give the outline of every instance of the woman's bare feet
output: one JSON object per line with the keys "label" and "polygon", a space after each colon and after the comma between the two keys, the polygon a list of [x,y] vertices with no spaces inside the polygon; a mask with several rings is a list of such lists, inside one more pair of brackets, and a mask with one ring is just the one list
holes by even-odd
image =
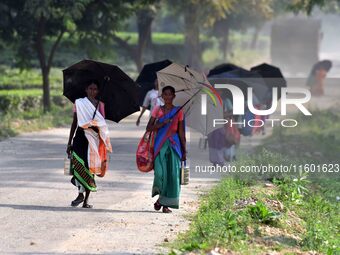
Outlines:
{"label": "woman's bare feet", "polygon": [[157,212],[158,211],[160,210],[162,206],[159,201],[159,198],[154,204],[154,208]]}
{"label": "woman's bare feet", "polygon": [[163,205],[163,211],[162,209],[163,213],[171,213],[172,212],[168,207],[164,207]]}

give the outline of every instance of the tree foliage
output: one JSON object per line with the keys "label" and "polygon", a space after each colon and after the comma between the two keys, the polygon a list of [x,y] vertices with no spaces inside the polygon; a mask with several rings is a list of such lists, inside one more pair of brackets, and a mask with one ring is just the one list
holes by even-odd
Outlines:
{"label": "tree foliage", "polygon": [[318,7],[327,11],[334,12],[339,12],[340,8],[340,0],[292,0],[290,5],[289,6],[290,9],[295,12],[299,12],[301,11],[306,13],[310,15],[315,7]]}
{"label": "tree foliage", "polygon": [[[81,40],[93,42],[105,41],[105,38],[109,37],[119,28],[122,21],[128,17],[141,6],[147,4],[152,0],[117,0],[113,1],[107,0],[75,0],[71,1],[67,0],[5,0],[0,2],[0,15],[2,18],[0,22],[0,34],[3,41],[9,43],[17,51],[17,63],[23,68],[30,67],[32,60],[38,59],[42,73],[43,83],[43,101],[45,110],[50,110],[50,103],[49,72],[52,65],[54,55],[62,39],[67,35],[77,34]],[[47,44],[47,39],[52,42]]]}

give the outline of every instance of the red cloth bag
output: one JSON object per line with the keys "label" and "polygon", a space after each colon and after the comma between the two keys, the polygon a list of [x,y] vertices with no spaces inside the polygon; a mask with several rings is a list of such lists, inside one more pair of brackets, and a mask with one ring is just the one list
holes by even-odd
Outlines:
{"label": "red cloth bag", "polygon": [[142,172],[148,172],[154,169],[154,137],[155,136],[154,132],[148,132],[147,130],[143,136],[138,145],[136,155],[136,161],[138,169]]}

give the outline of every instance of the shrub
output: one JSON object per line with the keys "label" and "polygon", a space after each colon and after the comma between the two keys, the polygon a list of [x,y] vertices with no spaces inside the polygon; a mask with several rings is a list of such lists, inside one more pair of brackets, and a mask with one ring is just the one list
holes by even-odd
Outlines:
{"label": "shrub", "polygon": [[[42,90],[2,90],[0,93],[0,112],[3,116],[8,113],[23,112],[41,108],[42,106]],[[55,91],[51,91],[51,100],[54,105],[63,107],[67,104],[68,100],[59,93]]]}

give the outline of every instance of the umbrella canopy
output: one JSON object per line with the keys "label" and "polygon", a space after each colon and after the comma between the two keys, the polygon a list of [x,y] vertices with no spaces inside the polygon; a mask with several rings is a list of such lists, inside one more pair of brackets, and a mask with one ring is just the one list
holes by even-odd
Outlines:
{"label": "umbrella canopy", "polygon": [[67,97],[70,101],[74,103],[76,99],[86,97],[85,88],[92,79],[98,81],[99,91],[99,98],[105,105],[105,118],[117,122],[140,109],[137,102],[137,86],[135,82],[117,66],[90,60],[83,60],[63,70],[63,95]]}
{"label": "umbrella canopy", "polygon": [[138,85],[138,101],[140,106],[142,106],[144,99],[144,98],[148,91],[154,88],[154,81],[155,81],[157,77],[156,72],[172,64],[172,61],[171,61],[167,59],[162,61],[151,63],[144,65],[141,71],[136,80],[136,82]]}
{"label": "umbrella canopy", "polygon": [[[252,86],[254,94],[260,103],[264,103],[267,102],[269,93],[270,92],[269,88],[265,85],[265,81],[259,74],[243,69],[236,69],[229,72],[222,73],[209,77],[209,81],[214,85],[218,83],[221,84],[226,84],[228,83],[240,88],[242,91],[245,97],[247,97],[247,88]],[[228,93],[230,92],[225,92]]]}
{"label": "umbrella canopy", "polygon": [[238,66],[231,63],[225,63],[218,65],[214,67],[214,68],[209,71],[208,77],[222,73],[228,72],[232,71],[236,69],[242,69],[242,68]]}
{"label": "umbrella canopy", "polygon": [[[210,85],[205,75],[187,67],[176,64],[172,64],[167,67],[157,72],[157,75],[160,88],[159,93],[160,94],[163,87],[170,86],[175,87],[176,97],[173,103],[177,106],[184,106],[184,110],[186,118],[186,124],[190,127],[205,135],[206,135],[219,127],[213,127],[213,119],[223,119],[223,107],[221,98],[214,88]],[[207,108],[207,114],[202,116],[201,112],[202,106],[201,95],[206,94]]]}
{"label": "umbrella canopy", "polygon": [[266,86],[271,89],[275,87],[279,89],[278,94],[279,98],[281,97],[280,88],[285,87],[287,87],[287,83],[281,71],[278,67],[264,63],[257,66],[252,67],[250,71],[255,72],[261,75],[264,79]]}

